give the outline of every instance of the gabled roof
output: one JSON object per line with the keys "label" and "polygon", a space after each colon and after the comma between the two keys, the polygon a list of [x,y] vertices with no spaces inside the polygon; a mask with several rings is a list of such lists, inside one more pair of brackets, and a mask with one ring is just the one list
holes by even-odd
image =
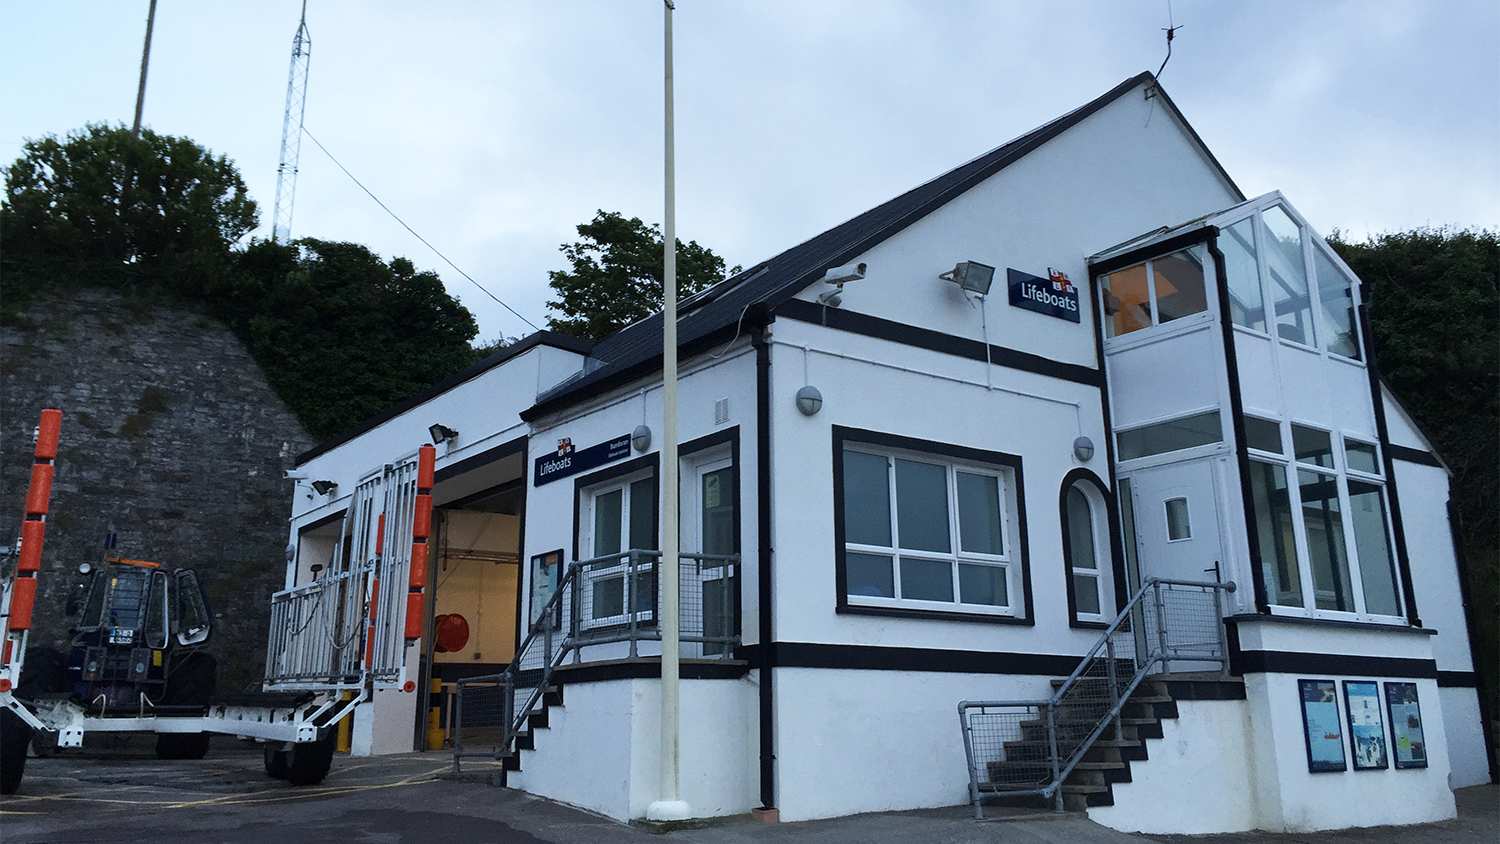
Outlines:
{"label": "gabled roof", "polygon": [[[1243,199],[1243,195],[1148,72],[1130,78],[1093,101],[948,172],[682,302],[678,318],[679,349],[688,355],[733,338],[755,320],[765,321],[766,315],[821,278],[827,269],[843,265],[930,214],[1116,100],[1143,85],[1156,85],[1155,95],[1187,131],[1231,189]],[[594,346],[582,373],[542,394],[535,405],[520,415],[528,421],[565,408],[598,393],[659,371],[662,365],[663,318],[660,312],[608,336]]]}

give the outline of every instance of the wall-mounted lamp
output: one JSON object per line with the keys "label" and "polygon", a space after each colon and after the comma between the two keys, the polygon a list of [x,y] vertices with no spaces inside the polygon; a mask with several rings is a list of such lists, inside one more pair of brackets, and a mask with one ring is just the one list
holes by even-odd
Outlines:
{"label": "wall-mounted lamp", "polygon": [[316,480],[311,483],[312,488],[320,495],[326,495],[333,491],[338,485],[336,482],[328,480]]}
{"label": "wall-mounted lamp", "polygon": [[444,442],[456,438],[459,432],[444,425],[440,424],[434,424],[429,427],[429,432],[434,445],[442,444]]}
{"label": "wall-mounted lamp", "polygon": [[972,261],[965,261],[957,264],[952,271],[941,274],[938,278],[956,283],[964,290],[982,296],[987,295],[990,289],[995,271],[995,267]]}
{"label": "wall-mounted lamp", "polygon": [[807,385],[797,391],[795,399],[798,410],[805,416],[813,416],[819,412],[823,403],[823,398],[819,390],[815,386]]}
{"label": "wall-mounted lamp", "polygon": [[824,291],[818,298],[819,303],[829,307],[838,307],[842,300],[843,285],[848,282],[864,279],[867,266],[865,262],[828,269],[822,279],[823,282],[834,286],[834,289]]}
{"label": "wall-mounted lamp", "polygon": [[632,433],[631,438],[632,447],[638,452],[644,452],[650,445],[652,437],[652,433],[650,428],[644,424],[641,424],[636,427]]}
{"label": "wall-mounted lamp", "polygon": [[1088,462],[1093,456],[1095,451],[1095,447],[1091,439],[1086,436],[1078,436],[1073,443],[1073,450],[1075,455],[1080,462]]}

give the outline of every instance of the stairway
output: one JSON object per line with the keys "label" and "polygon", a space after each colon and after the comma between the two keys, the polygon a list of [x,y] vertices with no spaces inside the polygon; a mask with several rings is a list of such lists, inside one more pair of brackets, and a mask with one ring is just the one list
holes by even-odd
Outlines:
{"label": "stairway", "polygon": [[[512,742],[501,755],[503,772],[521,771],[521,751],[530,751],[535,749],[535,730],[550,728],[550,711],[552,707],[560,707],[564,705],[564,694],[562,685],[554,685],[548,687],[539,698],[535,707],[526,715],[525,728],[516,732]],[[502,785],[506,784],[502,774]]]}

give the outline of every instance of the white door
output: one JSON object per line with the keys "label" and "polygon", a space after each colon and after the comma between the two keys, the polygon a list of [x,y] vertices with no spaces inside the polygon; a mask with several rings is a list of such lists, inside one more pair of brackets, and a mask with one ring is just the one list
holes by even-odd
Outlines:
{"label": "white door", "polygon": [[1215,566],[1224,560],[1219,524],[1218,479],[1214,461],[1200,460],[1136,471],[1129,475],[1137,544],[1137,558],[1141,576],[1194,581],[1211,581],[1215,579]]}

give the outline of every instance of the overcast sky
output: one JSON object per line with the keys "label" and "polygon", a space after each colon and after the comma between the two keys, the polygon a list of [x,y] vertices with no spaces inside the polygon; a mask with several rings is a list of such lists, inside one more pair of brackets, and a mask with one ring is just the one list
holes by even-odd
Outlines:
{"label": "overcast sky", "polygon": [[[731,265],[757,263],[1086,102],[1164,59],[1168,0],[1016,2],[952,0],[677,0],[675,13],[678,236],[711,247]],[[662,216],[662,0],[389,0],[307,0],[312,47],[306,129],[393,211],[467,273],[538,326],[545,325],[548,270],[564,267],[558,247],[600,208],[659,223]],[[1339,228],[1353,237],[1425,226],[1500,227],[1500,4],[1490,0],[1379,0],[1240,3],[1173,0],[1169,14],[1180,29],[1161,83],[1247,196],[1280,189],[1323,235]],[[143,122],[159,133],[186,136],[236,162],[261,210],[260,237],[269,237],[290,55],[302,0],[159,0]],[[0,0],[0,160],[15,160],[24,140],[133,117],[148,0]],[[362,242],[387,259],[399,254],[438,274],[479,320],[482,340],[531,332],[389,217],[311,141],[303,142],[291,235]]]}

